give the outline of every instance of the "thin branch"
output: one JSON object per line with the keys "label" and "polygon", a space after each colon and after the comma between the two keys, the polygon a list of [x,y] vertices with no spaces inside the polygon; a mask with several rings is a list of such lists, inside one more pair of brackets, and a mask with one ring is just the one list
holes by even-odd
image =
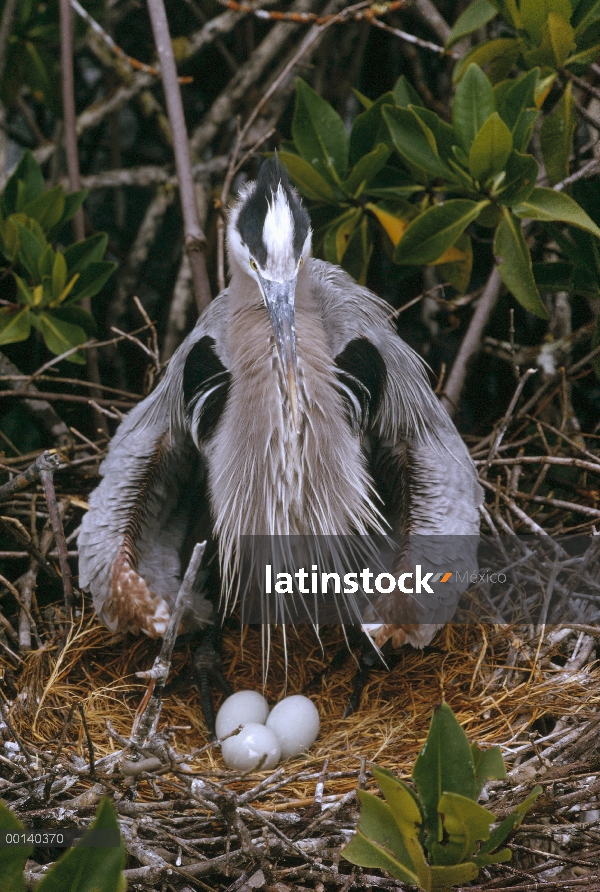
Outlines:
{"label": "thin branch", "polygon": [[61,517],[54,486],[53,477],[56,464],[46,461],[40,472],[40,476],[46,499],[50,519],[54,535],[62,579],[67,620],[73,621],[73,608],[74,604],[72,578],[67,556],[67,546]]}
{"label": "thin branch", "polygon": [[7,59],[8,50],[8,46],[13,18],[17,0],[6,0],[0,25],[0,82],[2,82]]}
{"label": "thin branch", "polygon": [[14,478],[0,487],[0,503],[5,501],[12,497],[14,494],[23,490],[32,483],[40,479],[41,472],[49,467],[57,469],[60,463],[60,456],[56,453],[53,454],[46,451],[39,455],[36,459],[27,469],[21,472],[17,472]]}
{"label": "thin branch", "polygon": [[173,144],[184,223],[185,248],[190,260],[194,292],[199,315],[207,307],[211,299],[211,294],[204,254],[205,236],[199,222],[194,189],[188,138],[180,90],[167,18],[163,0],[147,0],[157,52],[160,61],[161,73],[173,139]]}
{"label": "thin branch", "polygon": [[449,376],[441,400],[451,416],[456,412],[465,381],[469,364],[479,349],[483,333],[499,298],[503,284],[498,270],[495,266],[490,275],[465,335]]}

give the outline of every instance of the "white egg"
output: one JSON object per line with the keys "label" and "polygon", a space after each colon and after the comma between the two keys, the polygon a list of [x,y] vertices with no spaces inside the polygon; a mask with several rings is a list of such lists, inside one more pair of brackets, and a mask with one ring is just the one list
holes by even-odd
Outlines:
{"label": "white egg", "polygon": [[217,714],[215,726],[217,737],[221,739],[241,726],[251,723],[264,724],[269,713],[269,708],[266,700],[261,694],[255,691],[246,690],[235,693],[224,701]]}
{"label": "white egg", "polygon": [[249,771],[257,767],[264,757],[260,770],[266,770],[274,768],[281,757],[281,746],[276,734],[263,724],[249,723],[244,726],[240,732],[224,741],[221,748],[224,762],[230,768],[242,771]]}
{"label": "white egg", "polygon": [[312,746],[318,734],[320,721],[318,710],[312,701],[303,695],[295,695],[282,699],[271,711],[265,725],[276,734],[281,744],[281,757],[285,759],[306,751]]}

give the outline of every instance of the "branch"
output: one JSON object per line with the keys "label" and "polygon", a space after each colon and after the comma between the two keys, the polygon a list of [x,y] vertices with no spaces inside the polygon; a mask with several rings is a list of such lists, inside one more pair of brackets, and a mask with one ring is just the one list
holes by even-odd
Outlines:
{"label": "branch", "polygon": [[2,82],[8,51],[8,45],[14,12],[16,7],[16,0],[6,0],[0,25],[0,82]]}
{"label": "branch", "polygon": [[[26,398],[24,402],[24,406],[33,418],[44,430],[50,436],[57,447],[68,447],[73,445],[73,439],[66,424],[56,412],[49,402],[39,398]],[[25,378],[17,367],[0,350],[0,375],[6,378],[8,387],[17,391],[25,390],[27,394],[36,395],[38,391],[34,384],[30,384],[24,387]]]}
{"label": "branch", "polygon": [[[60,0],[61,71],[62,88],[63,113],[65,136],[65,145],[70,192],[80,190],[80,181],[78,157],[74,89],[73,54],[73,30],[70,0]],[[80,241],[85,238],[83,209],[79,208],[73,220],[73,229],[75,241]]]}
{"label": "branch", "polygon": [[479,349],[483,333],[499,298],[503,283],[496,266],[494,266],[472,318],[447,381],[441,401],[452,417],[457,408],[466,377],[468,365]]}
{"label": "branch", "polygon": [[441,41],[445,44],[450,34],[451,29],[434,4],[431,0],[415,0],[413,6],[414,10],[421,19],[437,36]]}
{"label": "branch", "polygon": [[163,0],[148,0],[148,5],[156,47],[160,62],[161,73],[173,139],[173,144],[184,223],[185,248],[190,261],[195,299],[199,314],[207,307],[211,299],[211,294],[204,254],[206,239],[199,222],[194,190],[188,138],[178,78],[165,8]]}

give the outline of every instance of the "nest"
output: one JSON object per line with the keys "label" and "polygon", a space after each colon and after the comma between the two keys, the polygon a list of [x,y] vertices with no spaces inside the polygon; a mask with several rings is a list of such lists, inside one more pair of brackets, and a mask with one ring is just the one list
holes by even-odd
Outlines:
{"label": "nest", "polygon": [[[113,636],[99,624],[87,599],[75,592],[75,623],[67,623],[60,585],[35,570],[27,585],[22,581],[30,562],[14,551],[15,573],[2,600],[0,732],[6,742],[0,757],[0,795],[28,827],[53,827],[89,824],[102,794],[111,795],[117,807],[129,855],[127,877],[131,888],[247,890],[402,888],[402,884],[378,873],[354,869],[338,855],[357,821],[356,786],[371,787],[370,761],[408,778],[436,704],[446,699],[472,742],[501,745],[509,770],[508,780],[488,785],[489,807],[503,817],[536,782],[545,790],[512,842],[513,862],[481,871],[476,889],[577,889],[599,889],[600,821],[600,670],[595,648],[600,629],[584,620],[560,625],[489,625],[470,623],[447,625],[423,652],[405,648],[390,669],[371,672],[358,713],[341,717],[352,691],[357,662],[352,654],[340,668],[328,670],[332,657],[345,643],[340,627],[322,627],[319,640],[310,625],[288,629],[286,649],[279,629],[273,630],[266,678],[260,629],[226,624],[222,647],[225,670],[235,689],[263,690],[271,704],[317,680],[310,693],[321,714],[321,733],[310,752],[281,764],[276,771],[241,776],[224,768],[219,749],[207,738],[196,688],[164,698],[157,732],[144,744],[131,744],[132,729],[147,686],[135,673],[150,669],[159,650],[157,641]],[[495,433],[471,444],[488,492],[486,521],[492,531],[590,533],[600,518],[597,487],[600,463],[592,442],[560,429],[561,422],[539,418],[538,408],[549,403],[548,388],[526,410],[505,419]],[[67,456],[71,468],[56,478],[67,543],[73,540],[102,455],[83,448]],[[55,566],[43,496],[32,489],[15,495],[3,505],[4,523],[19,529],[19,547],[27,554],[35,543]],[[41,849],[27,866],[27,888],[34,888],[44,869]],[[173,655],[172,675],[180,675],[190,658],[189,648]],[[34,456],[4,462],[10,470],[23,469]],[[549,586],[548,573],[539,584]]]}

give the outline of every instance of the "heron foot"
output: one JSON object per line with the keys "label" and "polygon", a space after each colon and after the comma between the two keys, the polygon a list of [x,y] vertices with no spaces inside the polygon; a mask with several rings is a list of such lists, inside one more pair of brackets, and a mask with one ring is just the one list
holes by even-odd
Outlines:
{"label": "heron foot", "polygon": [[211,740],[216,740],[215,723],[215,712],[213,698],[213,688],[215,684],[227,698],[233,694],[233,690],[223,673],[223,666],[220,653],[220,642],[221,638],[220,629],[212,626],[207,629],[193,654],[191,664],[183,675],[166,687],[165,693],[171,694],[195,686],[199,691],[204,722]]}

